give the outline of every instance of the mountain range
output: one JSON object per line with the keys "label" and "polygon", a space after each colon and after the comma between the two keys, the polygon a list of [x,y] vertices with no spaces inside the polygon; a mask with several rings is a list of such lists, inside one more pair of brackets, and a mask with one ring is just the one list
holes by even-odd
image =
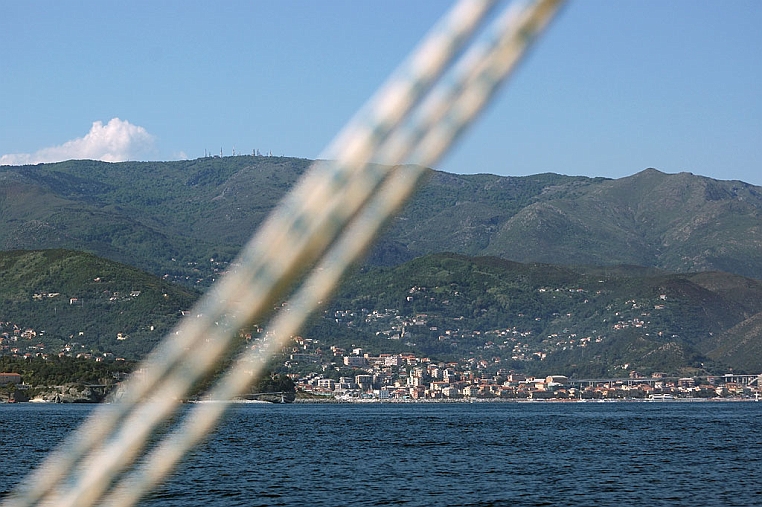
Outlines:
{"label": "mountain range", "polygon": [[[720,181],[687,173],[670,174],[650,169],[617,180],[545,174],[522,177],[483,175],[459,175],[433,171],[412,200],[388,228],[366,260],[371,265],[395,265],[428,253],[451,252],[474,256],[488,255],[515,261],[568,265],[634,265],[657,268],[668,272],[723,271],[762,280],[762,188],[738,181]],[[54,248],[83,250],[188,284],[208,285],[310,164],[309,160],[278,157],[239,156],[168,162],[121,162],[71,161],[52,164],[0,167],[0,250]]]}

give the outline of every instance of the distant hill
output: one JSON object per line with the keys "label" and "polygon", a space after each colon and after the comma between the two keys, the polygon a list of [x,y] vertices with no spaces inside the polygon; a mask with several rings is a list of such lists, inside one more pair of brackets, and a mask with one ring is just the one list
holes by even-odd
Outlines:
{"label": "distant hill", "polygon": [[3,341],[3,354],[17,347],[26,351],[31,346],[38,352],[57,353],[67,345],[72,353],[96,351],[130,359],[140,358],[154,347],[181,317],[181,312],[189,309],[199,296],[198,292],[160,279],[135,268],[80,252],[60,250],[0,252],[0,335],[7,334],[7,339]]}
{"label": "distant hill", "polygon": [[[358,347],[372,353],[410,352],[443,360],[483,362],[491,368],[504,368],[542,375],[550,372],[578,377],[625,376],[634,371],[646,374],[656,371],[684,374],[762,371],[762,282],[726,273],[666,274],[655,269],[629,266],[574,268],[542,264],[523,264],[492,257],[468,257],[456,254],[437,254],[418,258],[395,267],[364,267],[346,277],[334,300],[303,331],[304,337],[314,339],[327,354],[333,345],[348,350]],[[191,309],[199,293],[133,268],[85,253],[63,250],[0,252],[0,354],[7,354],[17,347],[22,353],[98,352],[131,359],[140,358],[165,336],[180,317],[182,311]]]}
{"label": "distant hill", "polygon": [[[368,256],[371,265],[395,265],[425,254],[448,251],[469,255],[490,255],[516,261],[571,265],[638,265],[673,272],[724,271],[762,280],[762,188],[737,181],[719,181],[686,173],[670,175],[651,169],[617,180],[544,174],[524,177],[505,177],[489,175],[458,175],[432,171],[429,179]],[[275,204],[309,166],[310,160],[276,157],[239,156],[170,162],[122,162],[72,161],[23,167],[0,166],[0,250],[54,248],[85,250],[110,259],[125,262],[176,281],[207,286],[227,264]]]}
{"label": "distant hill", "polygon": [[18,167],[0,166],[0,250],[62,248],[86,251],[191,285],[207,286],[232,258],[262,220],[310,163],[306,160],[265,157],[229,157],[167,163],[74,161]]}
{"label": "distant hill", "polygon": [[671,274],[638,267],[576,268],[539,264],[522,264],[491,257],[471,258],[453,254],[441,254],[418,258],[406,264],[388,268],[366,268],[348,278],[323,318],[354,331],[354,342],[344,346],[359,346],[358,336],[366,337],[362,345],[380,353],[406,343],[409,350],[438,357],[477,358],[493,365],[499,357],[501,367],[538,374],[553,372],[579,377],[626,376],[631,370],[646,374],[661,371],[689,374],[696,371],[725,372],[727,367],[756,374],[762,370],[762,282],[722,272]]}
{"label": "distant hill", "polygon": [[450,251],[472,255],[491,255],[522,262],[539,262],[568,265],[608,265],[627,264],[654,267],[671,272],[719,270],[762,279],[762,188],[736,181],[719,181],[686,173],[667,175],[652,168],[632,176],[616,180],[565,177],[551,174],[512,178],[484,175],[464,176],[436,173],[386,236],[412,257],[431,252]]}

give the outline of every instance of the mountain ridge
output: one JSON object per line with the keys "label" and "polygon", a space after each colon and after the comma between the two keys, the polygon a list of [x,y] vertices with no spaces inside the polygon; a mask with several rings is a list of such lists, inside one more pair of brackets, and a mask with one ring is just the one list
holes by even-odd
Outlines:
{"label": "mountain ridge", "polygon": [[[593,178],[546,173],[518,178],[485,174],[459,175],[430,170],[427,182],[389,226],[367,258],[370,264],[395,265],[429,253],[451,251],[467,255],[490,255],[522,262],[576,265],[638,265],[676,272],[720,270],[762,280],[762,188],[741,182],[716,180],[687,173],[667,174],[651,168],[621,179]],[[280,157],[242,156],[170,162],[121,162],[72,161],[32,166],[0,166],[0,249],[74,248],[130,264],[183,283],[207,287],[225,263],[229,262],[273,207],[310,165],[310,160]]]}

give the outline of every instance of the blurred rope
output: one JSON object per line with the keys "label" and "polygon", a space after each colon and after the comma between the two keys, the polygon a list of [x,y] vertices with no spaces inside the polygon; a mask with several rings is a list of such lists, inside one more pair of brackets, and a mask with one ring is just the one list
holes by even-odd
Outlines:
{"label": "blurred rope", "polygon": [[132,506],[172,471],[183,456],[212,430],[227,407],[224,403],[197,404],[150,450],[147,443],[158,427],[172,417],[195,383],[209,373],[230,350],[237,332],[246,325],[265,318],[296,279],[305,279],[280,312],[275,315],[255,346],[243,352],[209,392],[211,399],[223,401],[242,395],[262,372],[266,363],[299,330],[309,315],[329,298],[346,269],[361,256],[385,222],[404,204],[426,172],[479,113],[531,43],[557,11],[562,0],[543,0],[509,5],[479,37],[474,37],[497,3],[489,0],[462,0],[438,23],[418,48],[343,131],[260,228],[231,265],[231,271],[217,283],[140,366],[141,375],[131,378],[118,402],[98,407],[76,432],[1,505],[8,507],[43,505],[82,507],[93,505]]}

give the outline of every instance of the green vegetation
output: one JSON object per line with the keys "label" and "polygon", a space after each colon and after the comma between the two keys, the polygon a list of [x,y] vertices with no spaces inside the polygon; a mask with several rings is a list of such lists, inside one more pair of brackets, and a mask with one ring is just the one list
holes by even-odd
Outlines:
{"label": "green vegetation", "polygon": [[[762,283],[723,273],[675,275],[639,268],[574,268],[534,264],[519,264],[495,258],[472,258],[451,254],[425,256],[394,268],[364,268],[347,279],[323,317],[303,335],[343,348],[362,347],[370,353],[407,351],[444,360],[471,358],[530,373],[543,374],[549,371],[578,377],[610,375],[625,376],[631,371],[650,373],[656,371],[708,371],[720,374],[727,366],[755,372],[762,369],[760,356],[731,355],[718,348],[722,342],[738,343],[728,336],[739,326],[762,313]],[[758,334],[741,348],[760,346]]]}
{"label": "green vegetation", "polygon": [[[668,175],[650,168],[631,177],[615,180],[545,174],[523,177],[504,177],[489,175],[456,175],[435,171],[367,257],[370,265],[395,265],[426,254],[449,251],[469,255],[491,255],[520,262],[571,265],[637,265],[655,267],[671,273],[720,270],[762,280],[762,249],[758,238],[762,235],[762,193],[759,188],[739,182],[711,180],[686,173]],[[169,162],[122,162],[73,161],[22,167],[0,166],[0,250],[64,248],[87,251],[115,261],[123,262],[185,285],[207,287],[217,278],[263,219],[310,165],[310,160],[278,157],[240,156]]]}
{"label": "green vegetation", "polygon": [[293,402],[296,396],[296,388],[292,379],[283,374],[267,374],[260,379],[252,389],[252,393],[251,398],[274,402]]}
{"label": "green vegetation", "polygon": [[133,268],[84,253],[60,250],[0,252],[0,336],[5,336],[3,349],[32,347],[35,352],[57,353],[62,350],[72,355],[96,352],[131,359],[142,357],[171,329],[181,316],[181,311],[189,310],[200,294]]}
{"label": "green vegetation", "polygon": [[115,164],[95,161],[75,161],[19,167],[7,166],[0,168],[0,250],[61,248],[87,251],[106,258],[131,265],[187,285],[207,287],[227,265],[260,222],[303,172],[310,161],[288,158],[243,156],[163,163],[129,162]]}
{"label": "green vegetation", "polygon": [[[311,319],[302,335],[317,342],[326,353],[331,347],[348,351],[358,347],[371,354],[409,352],[446,361],[474,360],[532,374],[556,373],[579,377],[667,371],[723,373],[727,367],[750,372],[762,370],[760,330],[762,319],[762,282],[724,273],[667,274],[651,269],[630,267],[576,268],[511,262],[492,257],[471,258],[451,253],[421,257],[397,267],[365,267],[347,277],[330,306]],[[0,350],[3,354],[52,357],[59,354],[112,360],[118,356],[136,360],[146,354],[175,324],[182,310],[191,308],[198,294],[129,267],[79,252],[49,250],[0,254]],[[281,364],[270,364],[277,374],[290,371]],[[202,392],[217,375],[213,374],[198,386]],[[239,349],[247,342],[242,334]],[[309,363],[298,367],[309,372]]]}
{"label": "green vegetation", "polygon": [[54,356],[47,359],[39,358],[26,358],[7,356],[0,356],[0,371],[6,373],[19,373],[24,384],[34,387],[39,386],[54,386],[69,383],[111,385],[133,369],[135,363],[127,361],[104,361],[98,362],[84,358],[62,357]]}

